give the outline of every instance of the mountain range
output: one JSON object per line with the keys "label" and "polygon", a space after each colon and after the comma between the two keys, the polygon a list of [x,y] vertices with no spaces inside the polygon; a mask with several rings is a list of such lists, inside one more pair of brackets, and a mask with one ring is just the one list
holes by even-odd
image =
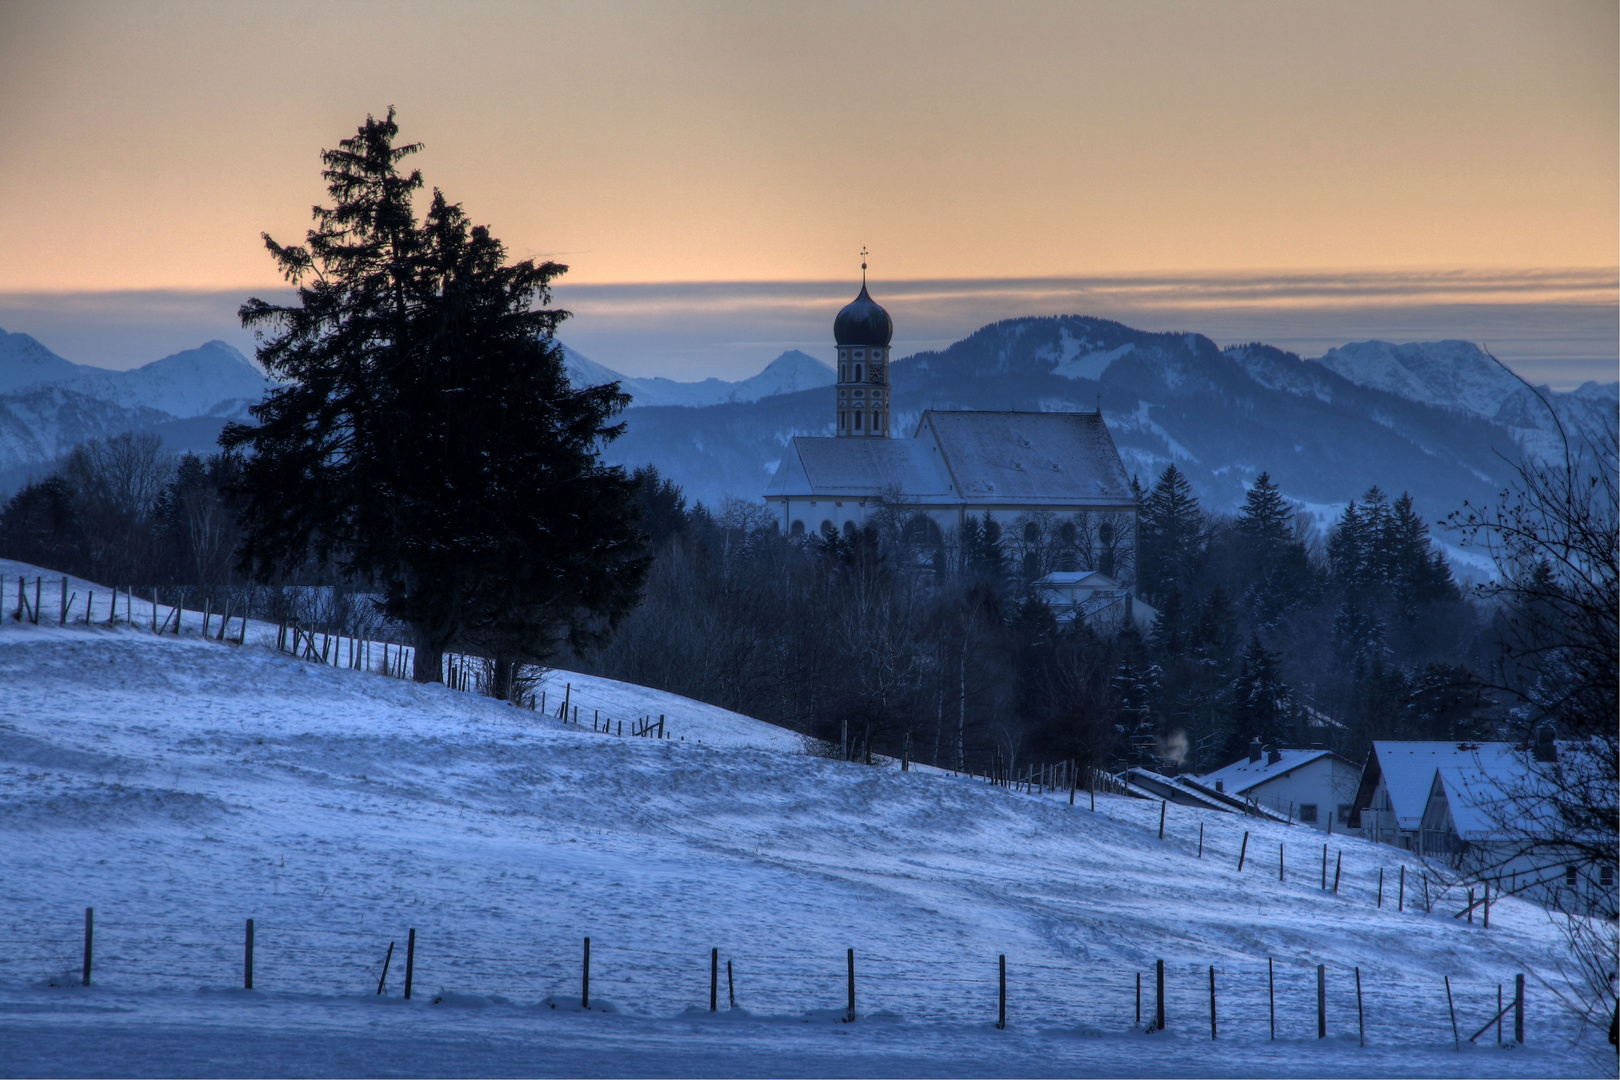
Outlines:
{"label": "mountain range", "polygon": [[[1620,385],[1588,383],[1568,394],[1531,389],[1474,344],[1458,341],[1403,344],[1371,341],[1346,344],[1312,360],[1262,343],[1222,348],[1199,333],[1151,333],[1095,317],[1057,316],[1013,319],[992,324],[942,350],[917,353],[891,364],[895,431],[907,434],[926,409],[1102,410],[1126,465],[1147,485],[1173,460],[1210,506],[1233,508],[1259,471],[1269,471],[1288,496],[1324,517],[1372,485],[1411,493],[1432,521],[1468,499],[1492,498],[1521,454],[1561,455],[1558,430],[1591,431],[1616,423]],[[71,363],[28,335],[0,332],[0,490],[11,490],[82,440],[136,429],[156,431],[172,449],[209,452],[225,420],[239,417],[272,383],[252,361],[220,340],[123,372]],[[713,505],[727,497],[758,498],[793,435],[832,435],[831,367],[800,351],[785,352],[747,380],[686,382],[624,376],[564,346],[569,375],[579,386],[618,381],[632,396],[625,435],[607,448],[607,460],[631,467],[651,462],[695,498]]]}

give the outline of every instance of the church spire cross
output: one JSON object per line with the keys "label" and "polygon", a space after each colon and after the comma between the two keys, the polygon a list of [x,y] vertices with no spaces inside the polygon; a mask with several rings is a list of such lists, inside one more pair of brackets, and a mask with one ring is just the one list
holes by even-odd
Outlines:
{"label": "church spire cross", "polygon": [[862,259],[861,266],[863,277],[862,276],[863,289],[866,285],[866,279],[867,261],[868,251],[864,244],[860,254]]}

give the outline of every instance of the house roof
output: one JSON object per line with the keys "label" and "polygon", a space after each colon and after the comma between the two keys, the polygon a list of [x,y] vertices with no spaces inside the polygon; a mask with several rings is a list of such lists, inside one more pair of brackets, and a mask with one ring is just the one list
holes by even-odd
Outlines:
{"label": "house roof", "polygon": [[[1437,771],[1451,770],[1460,784],[1465,777],[1476,777],[1475,784],[1483,794],[1486,777],[1501,774],[1513,758],[1512,746],[1506,743],[1468,743],[1425,741],[1375,741],[1365,770],[1375,770],[1387,789],[1398,828],[1405,830],[1419,830]],[[1453,803],[1453,818],[1461,835],[1464,830],[1457,804]],[[1464,807],[1461,812],[1465,819],[1472,812]]]}
{"label": "house roof", "polygon": [[920,440],[925,430],[933,432],[959,496],[966,502],[982,504],[1070,504],[1079,501],[1100,505],[1134,506],[1127,475],[1101,413],[1056,412],[928,411],[924,413],[917,435]]}
{"label": "house roof", "polygon": [[1331,751],[1324,749],[1284,749],[1277,751],[1280,760],[1272,764],[1266,755],[1257,762],[1252,762],[1246,757],[1232,764],[1198,778],[1198,783],[1213,789],[1219,781],[1225,794],[1243,794],[1269,781],[1280,777],[1321,758],[1334,756]]}
{"label": "house roof", "polygon": [[930,439],[911,439],[804,437],[795,438],[766,491],[767,496],[851,498],[876,497],[892,490],[909,497],[949,497],[951,490],[949,478]]}
{"label": "house roof", "polygon": [[1121,583],[1114,578],[1099,571],[1054,571],[1032,582],[1033,587],[1052,588],[1065,588],[1075,586],[1098,589],[1116,589],[1121,587]]}

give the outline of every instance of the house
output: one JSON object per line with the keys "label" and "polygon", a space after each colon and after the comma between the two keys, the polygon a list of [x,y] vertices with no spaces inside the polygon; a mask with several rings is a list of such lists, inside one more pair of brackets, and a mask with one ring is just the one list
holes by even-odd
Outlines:
{"label": "house", "polygon": [[890,521],[899,515],[902,539],[942,558],[944,549],[955,544],[969,518],[992,524],[1004,549],[1031,581],[1051,571],[1102,573],[1121,597],[1134,595],[1137,506],[1120,456],[1100,412],[925,411],[908,437],[892,437],[888,370],[893,321],[870,297],[864,279],[859,296],[834,319],[838,379],[830,413],[832,436],[794,436],[763,493],[781,528],[790,535],[853,533],[877,517]]}
{"label": "house", "polygon": [[1059,624],[1068,624],[1078,619],[1100,629],[1121,629],[1129,622],[1145,633],[1149,632],[1158,613],[1153,607],[1134,597],[1133,592],[1116,579],[1099,570],[1083,571],[1060,571],[1047,574],[1031,583],[1035,594],[1049,606]]}
{"label": "house", "polygon": [[[1526,793],[1552,781],[1533,771],[1529,752],[1506,742],[1473,743],[1376,741],[1358,786],[1356,827],[1373,840],[1396,844],[1422,857],[1438,859],[1467,876],[1489,883],[1497,892],[1522,896],[1566,912],[1615,911],[1617,889],[1613,865],[1593,867],[1546,839],[1557,835],[1558,825],[1551,812],[1543,818],[1522,805]],[[1575,746],[1547,747],[1553,757],[1581,752]]]}
{"label": "house", "polygon": [[1354,796],[1362,772],[1352,763],[1329,750],[1268,748],[1253,740],[1247,758],[1197,778],[1196,783],[1219,794],[1238,797],[1282,815],[1287,819],[1325,831],[1347,827],[1352,815]]}

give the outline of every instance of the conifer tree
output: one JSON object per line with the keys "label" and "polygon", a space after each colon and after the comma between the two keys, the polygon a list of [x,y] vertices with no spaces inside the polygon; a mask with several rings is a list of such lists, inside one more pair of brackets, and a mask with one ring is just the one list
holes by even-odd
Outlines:
{"label": "conifer tree", "polygon": [[1279,747],[1291,739],[1296,720],[1293,694],[1282,678],[1279,657],[1265,648],[1257,635],[1252,635],[1243,655],[1239,672],[1232,682],[1230,691],[1225,756],[1229,759],[1240,755],[1251,739],[1258,739],[1261,743]]}
{"label": "conifer tree", "polygon": [[1173,463],[1168,465],[1144,502],[1138,538],[1139,552],[1139,581],[1144,592],[1153,597],[1162,597],[1172,590],[1190,591],[1195,583],[1204,545],[1203,524],[1197,500],[1185,475]]}
{"label": "conifer tree", "polygon": [[316,208],[305,246],[282,246],[266,235],[266,246],[299,295],[292,306],[251,299],[240,309],[244,325],[270,329],[257,356],[282,386],[251,410],[257,424],[228,426],[220,441],[229,449],[247,450],[241,482],[244,566],[264,580],[313,558],[381,591],[386,614],[413,627],[418,681],[437,681],[444,649],[459,642],[496,660],[495,693],[508,693],[515,664],[545,658],[563,635],[581,647],[634,603],[647,563],[634,521],[633,483],[620,469],[603,467],[596,452],[623,429],[611,421],[629,400],[613,385],[577,390],[569,385],[554,330],[567,313],[549,306],[550,282],[567,268],[554,263],[508,262],[502,244],[437,192],[420,222],[412,204],[423,178],[399,167],[420,145],[398,145],[393,111],[322,154],[332,206]]}

